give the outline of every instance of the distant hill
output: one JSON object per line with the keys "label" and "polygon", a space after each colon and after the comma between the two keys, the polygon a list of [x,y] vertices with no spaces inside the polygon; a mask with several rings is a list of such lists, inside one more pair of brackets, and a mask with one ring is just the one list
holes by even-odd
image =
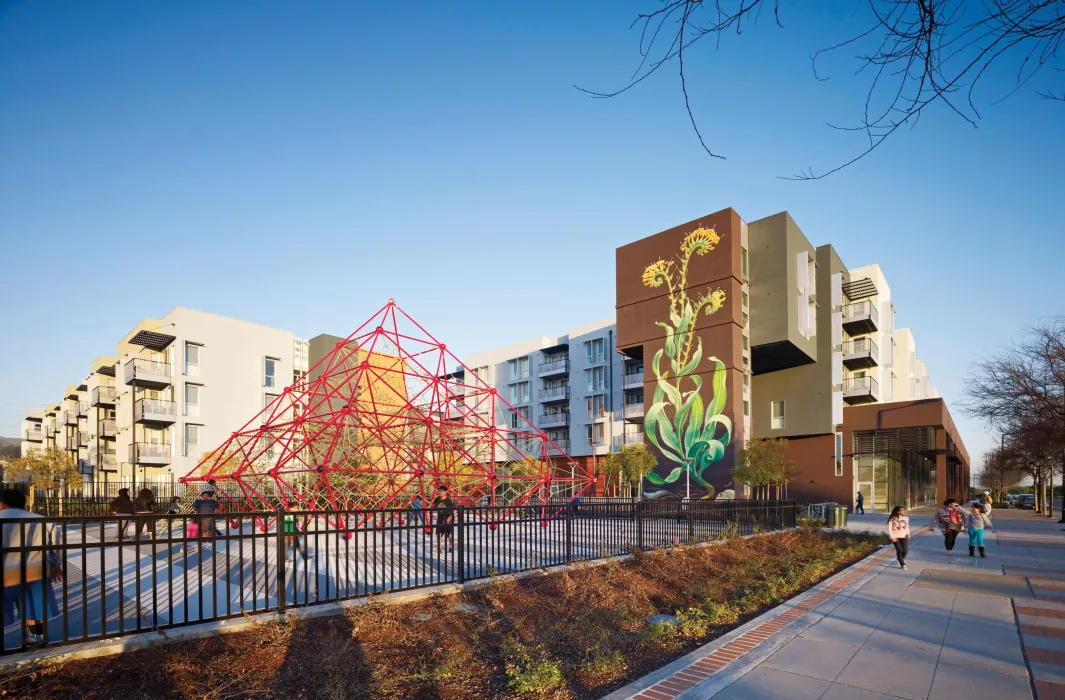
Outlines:
{"label": "distant hill", "polygon": [[10,459],[19,458],[21,449],[21,440],[17,438],[0,437],[0,460],[7,458]]}

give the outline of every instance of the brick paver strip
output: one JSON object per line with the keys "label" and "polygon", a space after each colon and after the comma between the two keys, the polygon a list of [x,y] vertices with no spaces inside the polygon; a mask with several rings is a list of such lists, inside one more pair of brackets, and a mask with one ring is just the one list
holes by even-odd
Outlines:
{"label": "brick paver strip", "polygon": [[1054,682],[1043,680],[1034,680],[1034,684],[1040,700],[1065,700],[1065,683]]}
{"label": "brick paver strip", "polygon": [[[637,700],[671,700],[736,661],[790,624],[806,615],[894,555],[893,549],[876,554],[864,564],[846,574],[816,593],[770,620],[761,624],[721,647],[696,660],[690,665],[633,696]],[[1065,652],[1061,652],[1064,660]]]}

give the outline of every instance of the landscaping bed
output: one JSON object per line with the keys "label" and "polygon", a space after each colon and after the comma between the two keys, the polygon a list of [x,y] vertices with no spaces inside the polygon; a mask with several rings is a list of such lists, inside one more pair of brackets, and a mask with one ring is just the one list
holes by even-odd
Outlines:
{"label": "landscaping bed", "polygon": [[[868,555],[886,540],[877,537],[805,530],[726,541],[718,545],[637,553],[630,559],[521,579],[502,578],[470,591],[399,605],[374,602],[338,614],[307,619],[290,614],[288,623],[262,623],[253,629],[103,658],[73,661],[54,667],[0,674],[0,696],[24,698],[509,698],[514,697],[597,698],[694,649]],[[677,623],[648,623],[653,614],[675,615]]]}

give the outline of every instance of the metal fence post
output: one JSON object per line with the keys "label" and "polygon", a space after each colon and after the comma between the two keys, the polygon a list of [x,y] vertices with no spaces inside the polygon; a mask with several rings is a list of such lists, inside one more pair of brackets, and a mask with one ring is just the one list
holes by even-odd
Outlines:
{"label": "metal fence post", "polygon": [[567,563],[572,562],[572,530],[574,510],[574,504],[571,502],[566,505],[565,532],[565,559]]}
{"label": "metal fence post", "polygon": [[643,522],[642,515],[642,508],[643,504],[642,501],[637,501],[634,508],[637,533],[637,545],[640,550],[644,550]]}
{"label": "metal fence post", "polygon": [[285,580],[285,569],[287,562],[284,539],[283,512],[280,507],[276,512],[275,530],[276,530],[277,583],[278,595],[278,612],[283,615],[286,609],[286,600],[287,594]]}
{"label": "metal fence post", "polygon": [[456,550],[458,559],[456,568],[459,583],[464,583],[465,579],[465,538],[464,534],[465,526],[465,508],[462,504],[457,507],[457,545]]}
{"label": "metal fence post", "polygon": [[694,528],[694,519],[693,512],[695,502],[689,500],[687,505],[688,511],[688,544],[693,544],[695,539]]}

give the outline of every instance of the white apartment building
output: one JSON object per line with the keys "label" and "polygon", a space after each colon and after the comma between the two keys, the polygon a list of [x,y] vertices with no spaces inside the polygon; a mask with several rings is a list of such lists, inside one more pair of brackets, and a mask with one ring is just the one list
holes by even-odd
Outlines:
{"label": "white apartment building", "polygon": [[555,337],[539,337],[463,358],[463,363],[498,391],[515,409],[508,415],[495,416],[496,424],[502,428],[519,429],[524,425],[518,414],[527,418],[563,450],[578,461],[591,461],[626,443],[643,442],[644,389],[642,361],[629,359],[616,352],[616,325],[613,318],[597,322],[571,328],[568,333]]}
{"label": "white apartment building", "polygon": [[54,445],[72,451],[83,473],[90,478],[128,478],[136,466],[138,479],[168,481],[191,472],[202,454],[218,446],[236,430],[242,427],[299,375],[307,371],[308,342],[286,331],[178,306],[160,319],[141,320],[118,344],[114,355],[97,357],[84,381],[69,388],[59,404],[42,409],[28,409],[23,426],[23,452]]}
{"label": "white apartment building", "polygon": [[842,285],[843,302],[842,325],[847,335],[843,343],[843,395],[847,403],[885,403],[939,397],[928,377],[924,365],[917,354],[913,337],[909,329],[895,329],[895,308],[891,299],[891,289],[878,264],[849,269],[850,281]]}

